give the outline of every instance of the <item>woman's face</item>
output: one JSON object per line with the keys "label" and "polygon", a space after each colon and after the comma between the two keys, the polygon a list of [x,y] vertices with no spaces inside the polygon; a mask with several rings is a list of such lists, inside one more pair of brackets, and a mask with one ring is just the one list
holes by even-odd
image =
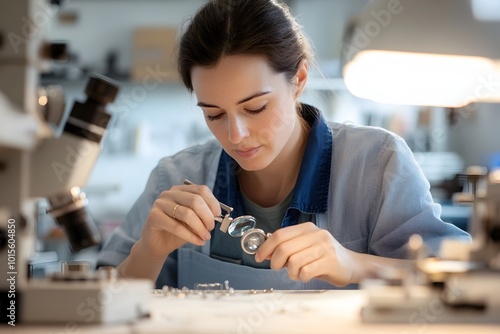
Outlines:
{"label": "woman's face", "polygon": [[300,135],[298,117],[296,110],[297,86],[290,83],[283,74],[276,74],[270,67],[264,57],[251,55],[224,56],[215,67],[194,67],[191,74],[194,91],[198,101],[198,105],[202,108],[208,127],[229,155],[234,158],[243,169],[249,171],[261,170],[269,166],[289,143],[295,143],[291,138]]}

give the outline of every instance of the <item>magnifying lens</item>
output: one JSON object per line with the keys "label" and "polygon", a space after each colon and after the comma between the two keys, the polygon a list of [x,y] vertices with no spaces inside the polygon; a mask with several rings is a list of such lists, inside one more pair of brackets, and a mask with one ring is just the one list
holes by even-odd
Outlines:
{"label": "magnifying lens", "polygon": [[267,233],[260,229],[255,228],[250,230],[249,230],[242,236],[241,241],[241,246],[244,252],[251,255],[255,254],[260,246],[271,236],[271,233]]}
{"label": "magnifying lens", "polygon": [[[219,202],[219,204],[226,213],[224,216],[214,217],[214,220],[221,223],[220,230],[225,233],[227,233],[233,237],[241,237],[246,232],[254,228],[256,224],[256,220],[253,216],[247,215],[242,216],[235,218],[230,217],[230,215],[233,210],[233,208],[223,203]],[[195,184],[188,180],[184,180],[184,184],[189,185]]]}
{"label": "magnifying lens", "polygon": [[233,237],[242,237],[246,232],[251,230],[255,228],[256,223],[256,219],[253,216],[247,215],[243,216],[241,216],[233,219],[228,228],[228,234],[232,236]]}
{"label": "magnifying lens", "polygon": [[[253,216],[245,215],[234,218],[230,217],[233,208],[223,203],[219,202],[221,207],[226,213],[224,216],[214,217],[214,220],[221,223],[220,230],[225,233],[227,233],[233,237],[242,237],[241,244],[242,249],[248,254],[255,254],[260,246],[272,233],[265,233],[263,230],[255,228],[256,224],[256,220]],[[195,184],[188,180],[184,180],[184,184],[192,185]]]}
{"label": "magnifying lens", "polygon": [[[241,246],[244,252],[251,255],[255,254],[260,246],[264,243],[271,234],[272,233],[265,233],[262,229],[255,228],[256,220],[253,216],[245,215],[233,219],[229,217],[231,220],[228,227],[227,232],[230,236],[235,237],[241,237]],[[221,227],[222,230],[222,224]]]}

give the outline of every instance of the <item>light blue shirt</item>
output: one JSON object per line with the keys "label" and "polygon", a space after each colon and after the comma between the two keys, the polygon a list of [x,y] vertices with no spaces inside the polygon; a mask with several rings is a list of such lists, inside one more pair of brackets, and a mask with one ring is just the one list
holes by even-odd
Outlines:
{"label": "light blue shirt", "polygon": [[[430,186],[416,162],[412,153],[402,138],[381,128],[326,122],[318,110],[308,105],[303,105],[303,116],[311,126],[305,153],[289,207],[280,227],[291,226],[302,222],[299,217],[322,215],[327,215],[327,229],[343,246],[353,251],[394,258],[407,258],[406,244],[411,234],[420,234],[432,255],[438,255],[441,241],[445,238],[470,240],[469,234],[440,219],[441,205],[434,203],[429,191]],[[234,160],[224,152],[217,141],[213,140],[201,145],[193,146],[170,157],[163,158],[152,172],[145,189],[128,214],[123,224],[114,231],[103,247],[98,259],[98,265],[118,265],[128,256],[133,245],[140,237],[143,225],[155,200],[164,191],[189,179],[195,183],[208,185],[220,201],[233,207],[233,217],[245,214],[237,177],[240,168]],[[211,252],[237,261],[240,255],[238,238],[233,238],[215,228],[212,232]],[[175,251],[168,258],[158,278],[157,285],[177,286],[177,255]]]}

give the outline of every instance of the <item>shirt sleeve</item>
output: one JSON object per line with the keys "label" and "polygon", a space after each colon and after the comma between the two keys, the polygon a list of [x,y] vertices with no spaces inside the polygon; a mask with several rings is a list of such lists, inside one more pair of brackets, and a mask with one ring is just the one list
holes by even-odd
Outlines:
{"label": "shirt sleeve", "polygon": [[441,206],[433,201],[430,191],[430,184],[424,176],[411,151],[402,138],[394,135],[389,135],[380,151],[377,161],[383,171],[381,195],[375,209],[378,213],[369,244],[369,252],[373,254],[397,258],[407,258],[407,241],[414,234],[419,234],[423,239],[431,256],[438,256],[441,242],[446,238],[450,238],[470,241],[470,235],[452,224],[446,223],[440,219],[441,211]]}
{"label": "shirt sleeve", "polygon": [[[132,247],[142,235],[142,230],[151,209],[155,201],[165,189],[169,189],[176,184],[181,184],[186,177],[196,183],[213,185],[215,179],[221,148],[217,141],[213,140],[203,145],[199,145],[188,148],[172,156],[161,159],[156,167],[151,173],[145,188],[126,216],[122,225],[116,228],[104,244],[98,256],[97,266],[111,266],[115,267],[122,263],[129,255]],[[167,258],[161,270],[156,283],[158,288],[164,285],[177,286],[177,252],[173,251]]]}
{"label": "shirt sleeve", "polygon": [[158,165],[151,173],[144,191],[139,197],[128,213],[122,225],[116,228],[104,244],[98,256],[97,266],[117,266],[125,260],[130,253],[132,247],[141,236],[142,228],[152,207],[155,200],[158,196],[155,189],[158,182]]}

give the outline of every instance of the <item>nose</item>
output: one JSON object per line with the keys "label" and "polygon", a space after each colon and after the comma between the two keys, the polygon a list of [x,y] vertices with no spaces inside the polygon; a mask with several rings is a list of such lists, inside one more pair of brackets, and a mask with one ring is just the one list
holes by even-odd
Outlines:
{"label": "nose", "polygon": [[242,139],[248,136],[249,134],[248,125],[247,127],[246,120],[242,118],[244,117],[238,116],[232,116],[234,117],[229,117],[228,124],[228,131],[229,141],[234,144],[236,144],[240,143]]}

